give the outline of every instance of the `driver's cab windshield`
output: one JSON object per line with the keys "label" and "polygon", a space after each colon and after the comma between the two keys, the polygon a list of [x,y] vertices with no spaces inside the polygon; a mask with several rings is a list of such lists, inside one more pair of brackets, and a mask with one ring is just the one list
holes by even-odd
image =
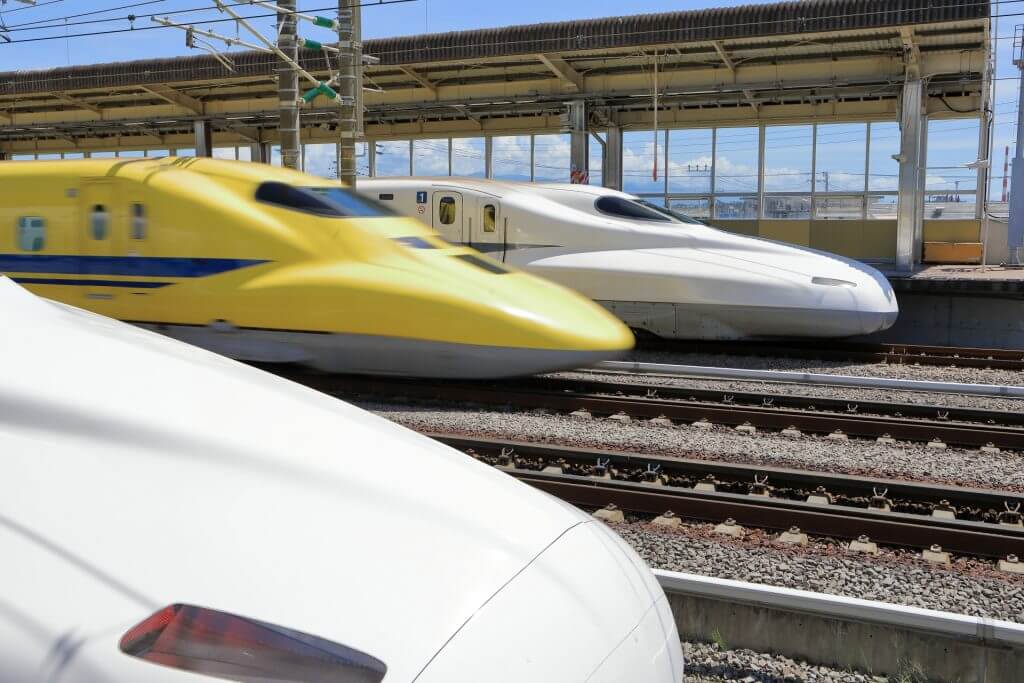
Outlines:
{"label": "driver's cab windshield", "polygon": [[256,190],[255,199],[261,202],[326,218],[349,218],[390,217],[398,215],[390,208],[378,202],[338,186],[298,187],[278,182],[264,182]]}
{"label": "driver's cab windshield", "polygon": [[617,196],[601,196],[595,202],[595,207],[599,213],[633,221],[642,221],[656,223],[705,225],[703,223],[686,215],[661,206],[640,198],[629,198]]}

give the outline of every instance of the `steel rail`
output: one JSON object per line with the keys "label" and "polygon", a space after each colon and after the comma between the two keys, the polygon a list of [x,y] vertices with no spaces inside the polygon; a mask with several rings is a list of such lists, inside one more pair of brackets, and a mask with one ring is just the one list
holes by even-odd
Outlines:
{"label": "steel rail", "polygon": [[[850,539],[866,536],[880,544],[925,549],[937,544],[948,551],[967,555],[998,558],[1011,554],[1024,555],[1024,526],[956,519],[843,505],[814,503],[751,494],[704,490],[654,483],[623,481],[579,474],[569,474],[518,468],[511,459],[507,465],[495,465],[501,470],[531,485],[576,505],[599,508],[612,503],[624,510],[657,516],[668,510],[684,518],[713,522],[732,519],[741,525],[777,530],[789,529],[794,526],[809,534]],[[616,456],[651,462],[651,456],[542,446],[433,434],[439,441],[464,449],[472,449],[478,458],[485,449],[501,451],[506,458],[514,458],[515,454],[536,454],[539,448],[562,459],[589,459],[594,462]],[[991,492],[987,495],[1020,502],[1021,496]],[[889,482],[893,486],[909,486],[901,482]]]}
{"label": "steel rail", "polygon": [[285,376],[327,393],[346,394],[368,393],[385,396],[516,406],[522,408],[558,410],[568,412],[584,409],[592,413],[608,415],[623,413],[631,417],[644,419],[663,418],[680,422],[706,422],[730,426],[749,425],[757,429],[778,430],[797,429],[803,432],[871,438],[885,437],[904,441],[933,442],[970,447],[994,446],[1003,449],[1024,450],[1024,431],[1021,427],[871,415],[828,413],[763,406],[747,406],[684,400],[615,396],[593,393],[561,391],[504,384],[487,383],[411,381],[376,377],[333,376],[291,373]]}
{"label": "steel rail", "polygon": [[943,382],[875,377],[855,376],[780,370],[763,370],[695,365],[685,365],[627,361],[603,361],[580,371],[597,370],[642,374],[676,376],[699,379],[723,379],[739,381],[759,381],[891,390],[966,394],[1010,398],[1024,398],[1024,386]]}
{"label": "steel rail", "polygon": [[581,391],[610,394],[620,393],[651,398],[717,402],[730,404],[855,414],[872,414],[906,418],[915,417],[943,421],[970,422],[1008,426],[1012,425],[1024,427],[1024,411],[995,410],[946,406],[895,401],[890,402],[846,399],[771,392],[758,392],[695,388],[675,385],[657,385],[626,381],[570,379],[547,377],[539,377],[529,380],[530,385],[554,391]]}
{"label": "steel rail", "polygon": [[1016,350],[900,344],[863,344],[847,342],[795,340],[780,342],[670,340],[641,335],[637,346],[642,349],[721,355],[744,355],[762,357],[779,357],[836,361],[879,362],[906,365],[952,366],[966,368],[978,368],[1024,370],[1024,350]]}

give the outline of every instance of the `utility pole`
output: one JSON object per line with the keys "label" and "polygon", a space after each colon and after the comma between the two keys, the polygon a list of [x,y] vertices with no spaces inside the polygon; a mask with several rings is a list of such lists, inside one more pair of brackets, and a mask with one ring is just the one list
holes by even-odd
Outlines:
{"label": "utility pole", "polygon": [[1006,145],[1004,151],[1004,162],[1002,184],[1002,189],[1001,202],[1006,203],[1008,199],[1008,186],[1009,164],[1009,145]]}
{"label": "utility pole", "polygon": [[338,123],[339,141],[337,147],[337,165],[339,180],[351,187],[356,186],[356,161],[355,146],[357,141],[363,134],[362,74],[363,64],[361,37],[361,23],[360,0],[338,0],[338,7],[338,73],[337,92],[341,96]]}
{"label": "utility pole", "polygon": [[1022,255],[1018,251],[1024,244],[1024,28],[1018,24],[1015,28],[1014,45],[1014,63],[1020,71],[1016,149],[1012,166],[1011,177],[1008,235],[1008,253],[1010,263],[1019,264]]}
{"label": "utility pole", "polygon": [[279,57],[277,61],[277,71],[280,114],[279,129],[282,163],[284,167],[300,170],[301,154],[299,99],[299,75],[293,64],[298,62],[298,54],[296,0],[276,0],[279,11],[277,18],[277,46],[293,63]]}

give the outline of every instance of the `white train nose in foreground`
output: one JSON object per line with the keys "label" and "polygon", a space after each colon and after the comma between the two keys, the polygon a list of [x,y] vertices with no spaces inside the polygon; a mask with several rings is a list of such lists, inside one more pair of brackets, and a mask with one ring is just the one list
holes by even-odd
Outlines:
{"label": "white train nose in foreground", "polygon": [[460,453],[345,403],[177,341],[33,296],[0,276],[0,307],[6,318],[0,334],[0,448],[4,466],[0,484],[0,681],[73,683],[231,680],[480,683],[630,682],[678,683],[682,676],[681,646],[666,599],[646,565],[612,531],[587,515]]}

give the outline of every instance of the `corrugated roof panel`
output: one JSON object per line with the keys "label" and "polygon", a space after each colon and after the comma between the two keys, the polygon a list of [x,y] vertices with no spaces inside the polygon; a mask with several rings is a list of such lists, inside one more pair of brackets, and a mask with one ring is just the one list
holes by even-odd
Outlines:
{"label": "corrugated roof panel", "polygon": [[[986,19],[990,13],[988,0],[805,0],[795,2],[616,17],[370,40],[365,42],[365,53],[379,57],[383,65],[475,60],[536,53],[620,48],[656,44],[672,44],[824,32],[873,29],[904,25],[929,24]],[[234,76],[266,76],[272,72],[274,60],[263,53],[230,53],[236,69],[233,75],[209,55],[60,68],[41,71],[0,73],[0,95],[13,95],[54,90],[88,89],[166,82],[184,82]],[[314,68],[322,64],[322,52],[302,51],[302,61]]]}

